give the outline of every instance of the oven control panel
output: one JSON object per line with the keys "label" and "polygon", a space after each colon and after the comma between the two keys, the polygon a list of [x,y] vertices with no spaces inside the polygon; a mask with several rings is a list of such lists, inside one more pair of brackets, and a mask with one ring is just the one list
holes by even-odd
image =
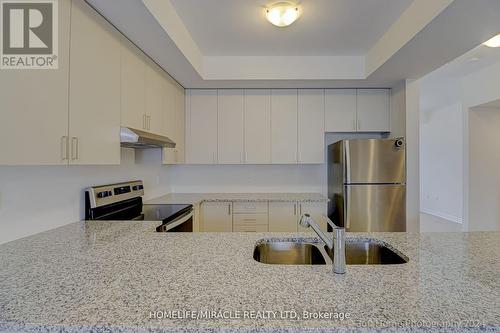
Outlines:
{"label": "oven control panel", "polygon": [[144,186],[141,180],[124,183],[113,184],[91,187],[86,190],[86,195],[89,201],[91,208],[99,207],[118,202],[125,200],[143,196],[144,194]]}

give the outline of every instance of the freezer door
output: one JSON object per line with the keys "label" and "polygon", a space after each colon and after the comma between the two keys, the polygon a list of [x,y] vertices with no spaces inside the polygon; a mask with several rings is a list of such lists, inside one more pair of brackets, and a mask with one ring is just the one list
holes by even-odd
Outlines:
{"label": "freezer door", "polygon": [[405,185],[346,185],[344,191],[344,225],[348,231],[355,232],[399,232],[406,231],[406,189]]}
{"label": "freezer door", "polygon": [[370,139],[366,140],[346,140],[344,144],[344,161],[345,165],[344,180],[344,184],[368,184],[373,183],[378,184],[389,183],[393,184],[400,183],[405,183],[405,144],[403,139]]}

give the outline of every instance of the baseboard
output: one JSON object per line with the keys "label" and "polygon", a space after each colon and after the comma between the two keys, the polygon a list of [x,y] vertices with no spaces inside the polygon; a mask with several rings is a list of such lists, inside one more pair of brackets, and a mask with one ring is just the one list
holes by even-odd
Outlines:
{"label": "baseboard", "polygon": [[439,218],[444,219],[453,223],[462,224],[463,224],[463,220],[461,217],[455,216],[449,214],[443,213],[436,211],[428,209],[421,209],[423,208],[420,209],[421,213],[423,213],[428,214]]}

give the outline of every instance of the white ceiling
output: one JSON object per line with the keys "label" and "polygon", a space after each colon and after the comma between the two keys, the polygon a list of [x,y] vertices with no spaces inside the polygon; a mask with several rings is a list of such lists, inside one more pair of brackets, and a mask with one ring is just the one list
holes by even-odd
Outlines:
{"label": "white ceiling", "polygon": [[500,0],[300,0],[304,8],[303,16],[292,26],[284,29],[274,27],[264,19],[263,7],[268,0],[120,0],[120,7],[113,1],[85,0],[97,10],[181,84],[187,88],[315,88],[390,87],[405,79],[417,79],[449,62],[500,32]]}
{"label": "white ceiling", "polygon": [[203,55],[210,56],[318,56],[327,55],[365,55],[410,4],[414,0],[300,0],[302,15],[294,24],[285,28],[277,28],[265,20],[264,7],[274,1],[256,0],[171,0],[172,4]]}

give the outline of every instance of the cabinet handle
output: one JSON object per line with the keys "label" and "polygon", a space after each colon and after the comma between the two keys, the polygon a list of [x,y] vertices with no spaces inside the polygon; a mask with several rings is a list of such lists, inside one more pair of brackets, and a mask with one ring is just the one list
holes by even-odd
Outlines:
{"label": "cabinet handle", "polygon": [[229,202],[228,207],[228,215],[231,215],[231,205]]}
{"label": "cabinet handle", "polygon": [[302,216],[302,204],[299,204],[299,216]]}
{"label": "cabinet handle", "polygon": [[71,159],[74,160],[78,159],[78,138],[76,137],[72,137],[71,148]]}
{"label": "cabinet handle", "polygon": [[147,123],[146,118],[146,114],[143,114],[143,127],[141,128],[146,129],[147,128],[146,125],[146,121]]}
{"label": "cabinet handle", "polygon": [[148,115],[147,118],[147,129],[150,130],[151,128],[151,116]]}
{"label": "cabinet handle", "polygon": [[68,140],[69,140],[68,136],[62,136],[61,141],[61,153],[62,159],[63,161],[68,160]]}
{"label": "cabinet handle", "polygon": [[294,204],[294,216],[298,215],[297,214],[297,204]]}

